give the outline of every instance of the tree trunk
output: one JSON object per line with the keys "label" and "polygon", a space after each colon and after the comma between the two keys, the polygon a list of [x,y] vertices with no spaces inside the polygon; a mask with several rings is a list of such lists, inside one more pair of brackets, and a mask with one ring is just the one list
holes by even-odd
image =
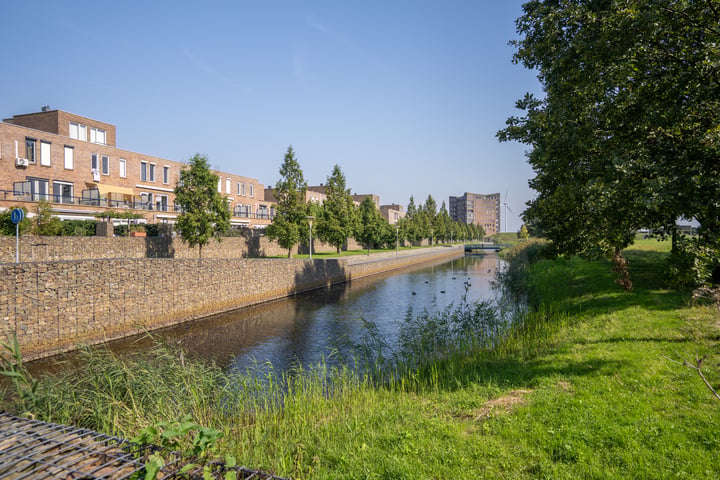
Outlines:
{"label": "tree trunk", "polygon": [[613,266],[612,271],[618,275],[615,281],[618,284],[627,292],[631,291],[633,287],[629,272],[627,259],[622,254],[620,247],[615,247],[615,251],[613,257]]}
{"label": "tree trunk", "polygon": [[291,254],[292,250],[290,247],[288,250],[288,257],[286,258],[291,258]]}

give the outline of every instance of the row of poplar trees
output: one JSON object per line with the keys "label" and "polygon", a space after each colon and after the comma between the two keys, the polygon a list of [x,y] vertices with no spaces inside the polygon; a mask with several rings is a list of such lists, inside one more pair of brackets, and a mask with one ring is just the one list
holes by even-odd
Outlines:
{"label": "row of poplar trees", "polygon": [[395,245],[396,240],[415,242],[433,238],[442,241],[481,238],[483,233],[481,228],[452,221],[443,203],[438,213],[436,201],[430,195],[424,205],[416,207],[411,196],[406,217],[398,222],[397,229],[384,219],[371,198],[365,198],[359,207],[355,206],[344,175],[339,166],[335,165],[325,184],[325,202],[321,204],[306,201],[307,184],[292,147],[288,147],[280,172],[280,179],[273,190],[276,201],[275,214],[272,224],[266,229],[266,235],[287,250],[289,258],[293,248],[304,239],[309,238],[309,228],[308,217],[314,217],[313,236],[335,247],[338,253],[351,237],[369,248]]}

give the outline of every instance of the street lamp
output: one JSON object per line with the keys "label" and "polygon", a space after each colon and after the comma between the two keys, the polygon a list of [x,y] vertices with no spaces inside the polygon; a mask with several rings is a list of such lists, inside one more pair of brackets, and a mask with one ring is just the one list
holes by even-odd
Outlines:
{"label": "street lamp", "polygon": [[307,216],[306,218],[309,224],[309,259],[312,260],[312,225],[315,218],[314,216]]}
{"label": "street lamp", "polygon": [[396,258],[400,257],[399,256],[399,228],[401,228],[397,225],[395,226],[396,230]]}

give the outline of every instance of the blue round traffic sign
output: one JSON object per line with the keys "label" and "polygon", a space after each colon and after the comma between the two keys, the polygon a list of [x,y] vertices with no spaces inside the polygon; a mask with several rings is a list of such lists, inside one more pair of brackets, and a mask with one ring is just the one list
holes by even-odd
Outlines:
{"label": "blue round traffic sign", "polygon": [[12,210],[11,215],[11,220],[13,224],[19,224],[24,218],[24,212],[21,208],[16,208]]}

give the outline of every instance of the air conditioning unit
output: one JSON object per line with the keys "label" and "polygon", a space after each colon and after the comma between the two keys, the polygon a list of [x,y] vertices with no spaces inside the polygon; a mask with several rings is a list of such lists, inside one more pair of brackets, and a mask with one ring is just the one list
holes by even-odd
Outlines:
{"label": "air conditioning unit", "polygon": [[27,167],[29,164],[29,160],[27,159],[18,157],[17,159],[16,157],[16,166],[19,167]]}

